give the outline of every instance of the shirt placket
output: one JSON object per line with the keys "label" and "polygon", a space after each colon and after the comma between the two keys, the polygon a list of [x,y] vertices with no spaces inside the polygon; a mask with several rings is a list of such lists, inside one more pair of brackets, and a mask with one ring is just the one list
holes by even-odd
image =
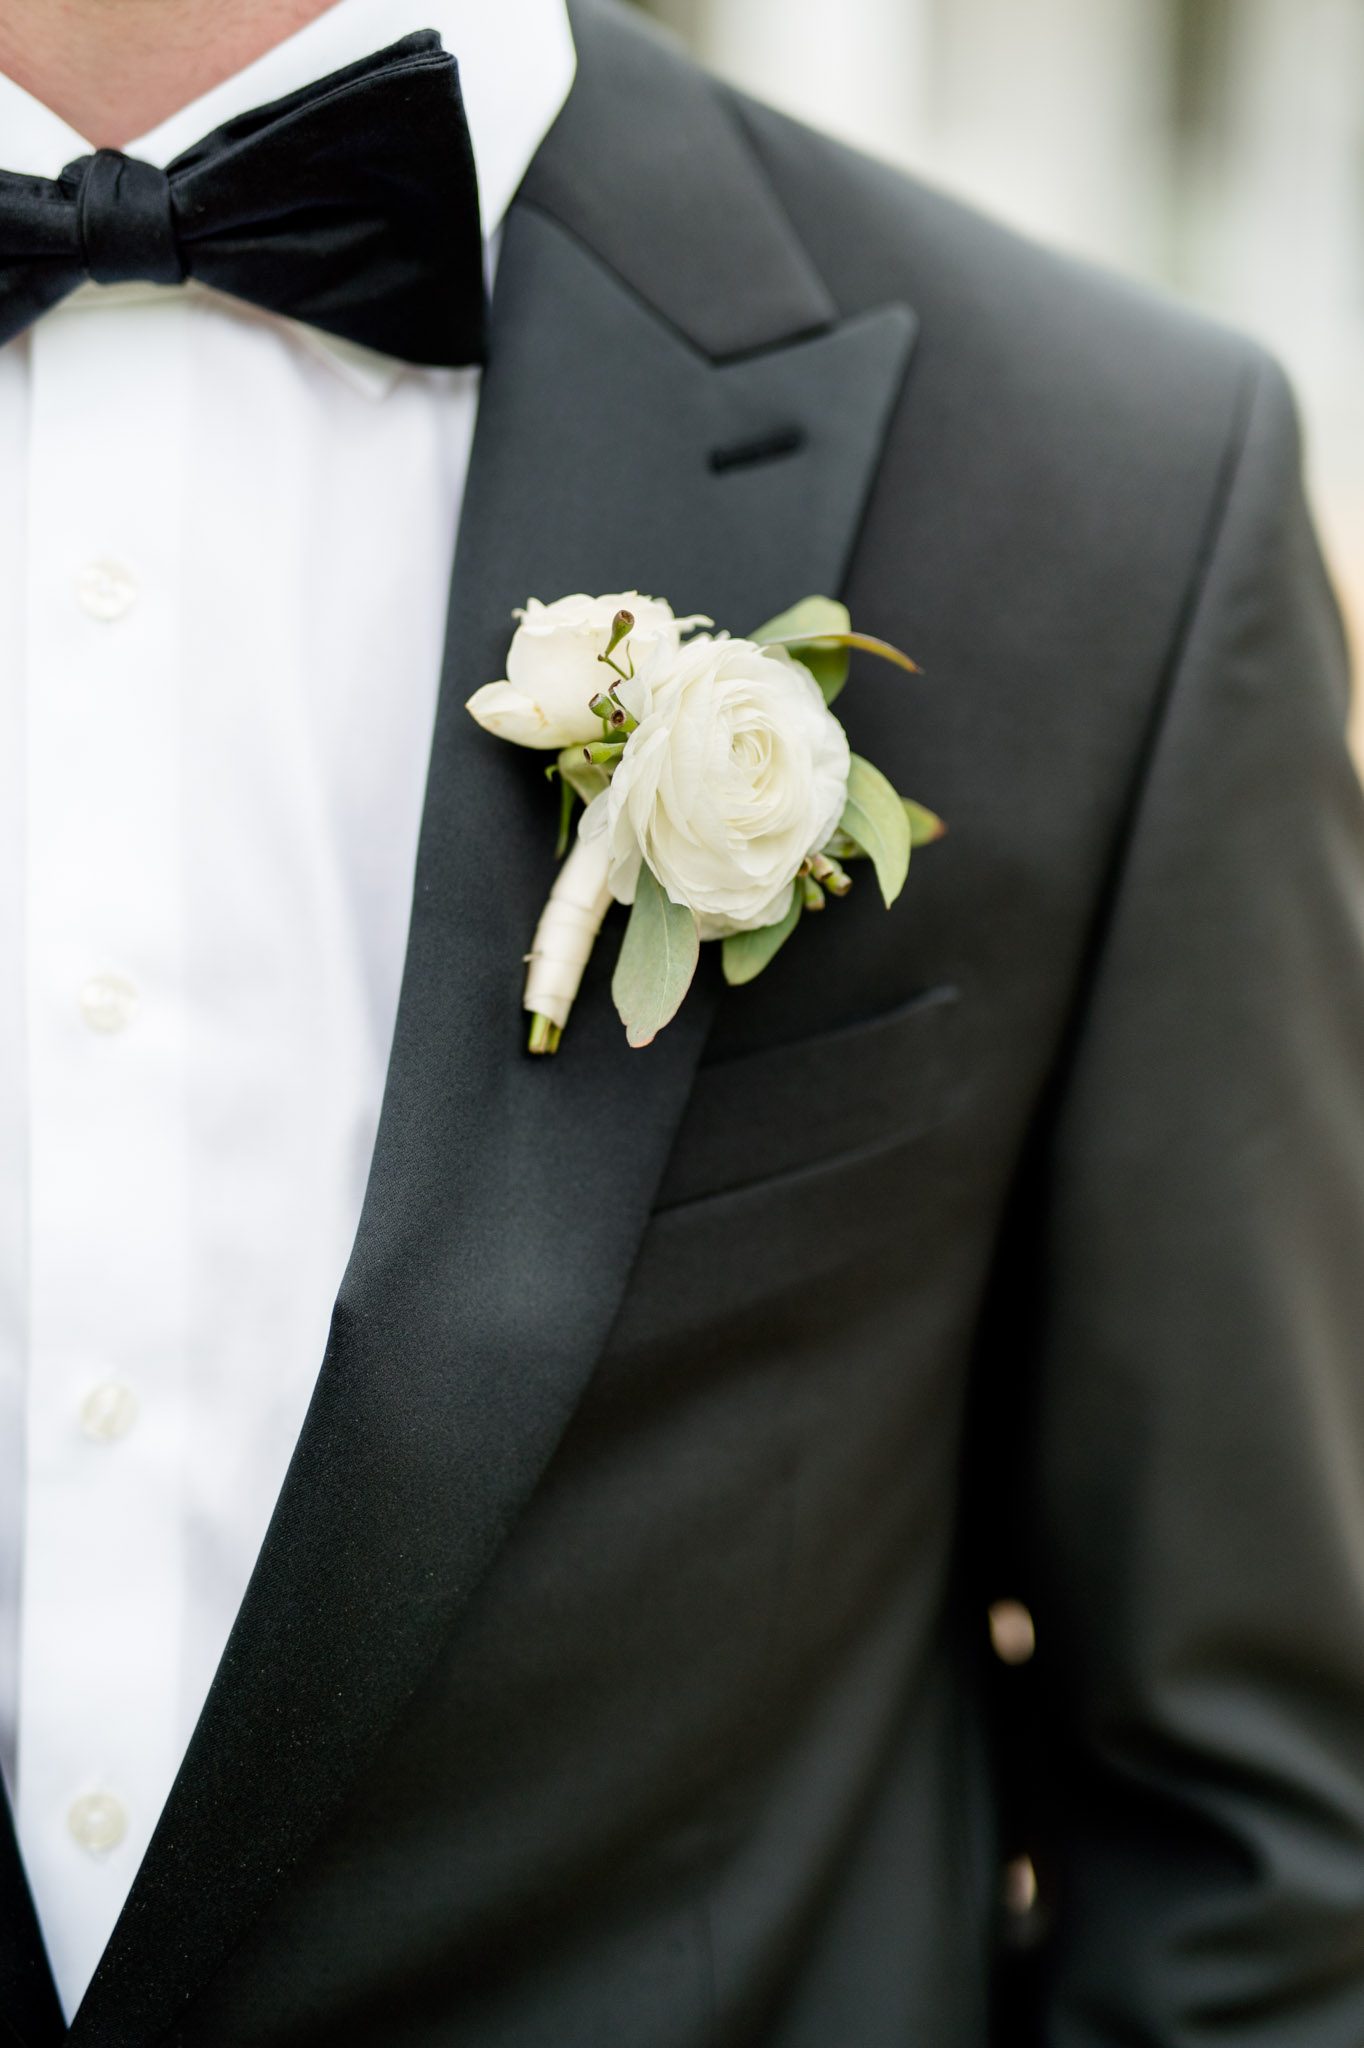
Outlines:
{"label": "shirt placket", "polygon": [[181,718],[187,651],[179,603],[189,365],[185,307],[169,296],[161,303],[68,309],[44,320],[31,336],[26,634],[26,993],[29,1099],[29,1273],[25,1514],[17,1758],[19,1832],[38,1911],[57,1941],[52,1960],[59,1984],[80,1982],[103,1947],[160,1811],[180,1747],[178,1722],[184,1599],[181,1497],[185,1425],[187,1236]]}

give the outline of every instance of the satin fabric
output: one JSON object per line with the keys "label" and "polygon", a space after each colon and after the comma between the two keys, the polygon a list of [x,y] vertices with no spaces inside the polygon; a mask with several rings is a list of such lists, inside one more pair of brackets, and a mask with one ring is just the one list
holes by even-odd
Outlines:
{"label": "satin fabric", "polygon": [[434,31],[419,31],[294,93],[227,122],[162,169],[108,149],[74,160],[55,181],[0,171],[0,342],[10,340],[85,281],[176,283],[186,278],[412,364],[462,368],[484,358],[485,296],[477,180],[455,62]]}

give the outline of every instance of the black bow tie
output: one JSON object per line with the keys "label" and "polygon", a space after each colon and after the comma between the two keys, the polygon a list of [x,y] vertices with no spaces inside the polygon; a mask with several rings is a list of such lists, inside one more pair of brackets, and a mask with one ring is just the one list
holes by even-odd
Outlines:
{"label": "black bow tie", "polygon": [[455,367],[483,361],[485,316],[483,253],[475,170],[454,61],[434,31],[421,31],[300,91],[229,121],[162,169],[110,149],[79,158],[54,181],[0,171],[0,342],[10,340],[84,281],[178,283],[187,278],[411,363]]}

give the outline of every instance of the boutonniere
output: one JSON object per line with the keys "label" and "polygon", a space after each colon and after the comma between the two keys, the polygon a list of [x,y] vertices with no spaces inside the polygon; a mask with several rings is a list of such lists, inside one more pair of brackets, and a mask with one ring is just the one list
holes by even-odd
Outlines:
{"label": "boutonniere", "polygon": [[[533,1054],[555,1052],[604,916],[613,899],[632,907],[611,988],[631,1046],[646,1046],[677,1012],[694,976],[701,942],[720,940],[726,982],[751,982],[790,938],[801,918],[852,887],[845,863],[867,857],[887,908],[904,887],[913,846],[941,836],[942,823],[854,753],[831,707],[846,682],[851,648],[861,648],[916,674],[916,665],[894,647],[853,630],[847,609],[830,599],[808,598],[745,640],[699,630],[715,623],[701,614],[677,619],[667,603],[630,592],[594,598],[577,595],[519,610],[504,680],[480,688],[466,706],[482,727],[518,745],[557,753],[546,773],[561,782],[559,872],[532,941],[523,1001]],[[585,805],[570,851],[574,808]]]}

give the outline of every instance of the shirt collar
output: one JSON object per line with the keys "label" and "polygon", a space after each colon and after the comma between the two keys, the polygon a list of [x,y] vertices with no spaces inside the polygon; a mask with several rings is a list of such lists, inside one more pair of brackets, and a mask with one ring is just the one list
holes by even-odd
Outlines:
{"label": "shirt collar", "polygon": [[[288,94],[419,29],[435,29],[456,58],[477,173],[484,235],[491,244],[525,172],[568,95],[577,64],[564,0],[337,0],[331,8],[261,57],[128,145],[126,153],[163,166],[214,128],[249,109]],[[6,170],[50,178],[93,146],[38,100],[0,72],[0,157]],[[301,330],[312,346],[355,380],[365,384],[365,359],[376,368],[386,360],[312,330]],[[141,293],[142,287],[114,287],[87,290]]]}

